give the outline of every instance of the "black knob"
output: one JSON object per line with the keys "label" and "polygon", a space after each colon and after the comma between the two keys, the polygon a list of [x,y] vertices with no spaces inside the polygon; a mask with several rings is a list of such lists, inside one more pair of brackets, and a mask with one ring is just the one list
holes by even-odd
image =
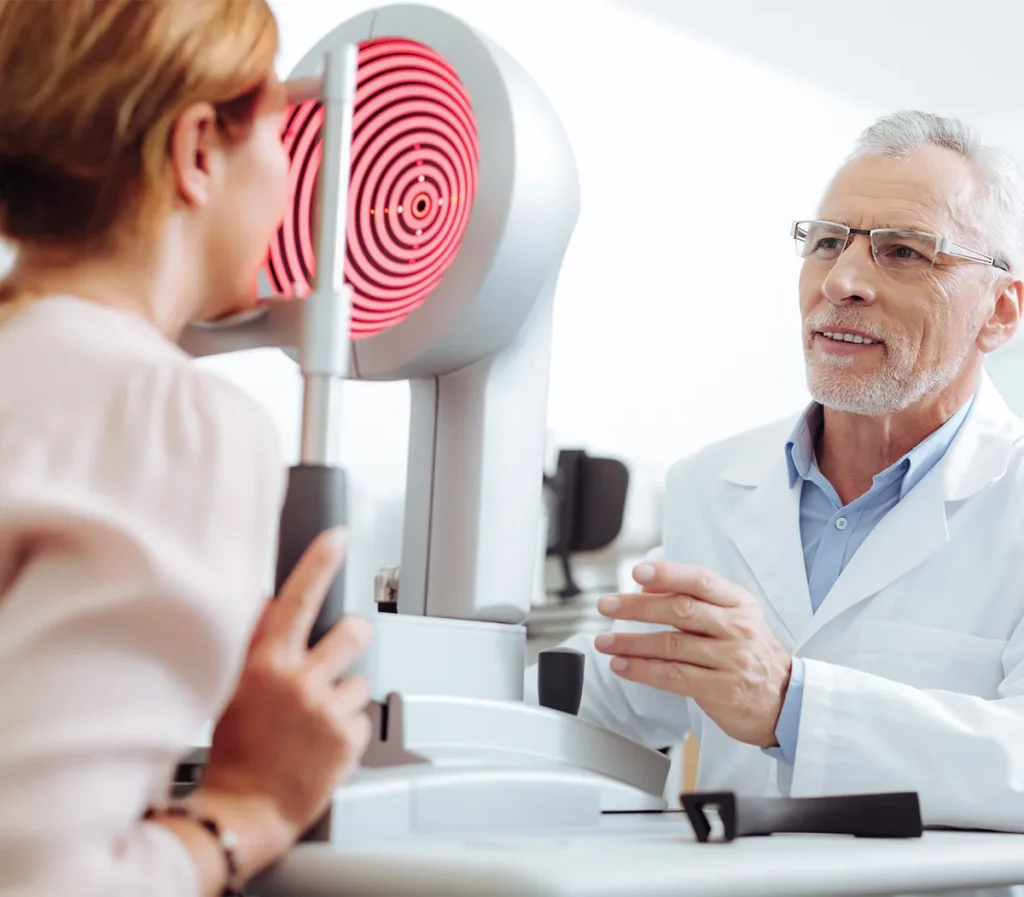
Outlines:
{"label": "black knob", "polygon": [[582,652],[570,648],[556,647],[541,651],[539,655],[538,682],[538,693],[539,701],[542,706],[574,715],[578,713],[582,697],[585,661],[585,657]]}

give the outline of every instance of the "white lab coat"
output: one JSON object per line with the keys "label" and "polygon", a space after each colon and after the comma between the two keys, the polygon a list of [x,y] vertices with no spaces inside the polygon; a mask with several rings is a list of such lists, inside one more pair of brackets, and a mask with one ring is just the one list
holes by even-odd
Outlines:
{"label": "white lab coat", "polygon": [[[946,455],[870,533],[815,614],[811,611],[799,527],[799,489],[789,487],[783,447],[795,421],[785,421],[724,441],[674,465],[667,478],[663,546],[665,560],[708,566],[742,586],[761,602],[766,618],[785,647],[805,660],[806,674],[795,764],[792,768],[756,748],[730,739],[690,700],[616,677],[589,636],[576,636],[567,643],[586,651],[586,668],[581,716],[652,747],[673,746],[693,730],[700,746],[698,790],[732,790],[740,794],[804,796],[911,790],[919,793],[925,823],[1024,831],[1024,422],[1011,413],[986,376],[970,413]],[[535,700],[535,673],[527,676],[527,698]],[[616,629],[642,631],[643,624],[616,624]]]}

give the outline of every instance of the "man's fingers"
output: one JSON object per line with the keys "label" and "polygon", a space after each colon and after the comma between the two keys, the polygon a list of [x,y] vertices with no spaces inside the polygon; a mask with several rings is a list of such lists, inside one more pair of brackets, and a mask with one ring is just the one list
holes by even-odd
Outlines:
{"label": "man's fingers", "polygon": [[708,603],[724,606],[736,606],[742,602],[746,593],[734,584],[706,567],[665,562],[645,562],[636,566],[633,571],[634,580],[642,586],[645,592],[658,593],[676,593],[690,595]]}
{"label": "man's fingers", "polygon": [[656,688],[699,700],[713,694],[716,688],[721,674],[715,671],[676,662],[635,658],[614,657],[610,664],[612,671],[623,679],[645,684]]}
{"label": "man's fingers", "polygon": [[322,532],[307,548],[282,587],[268,616],[265,640],[269,638],[285,640],[293,647],[305,650],[311,631],[329,588],[344,558],[347,541],[345,529],[336,528]]}
{"label": "man's fingers", "polygon": [[725,625],[720,618],[722,609],[685,594],[663,594],[629,593],[617,595],[603,596],[598,602],[598,610],[605,616],[610,618],[670,626],[677,629],[708,636],[725,635]]}
{"label": "man's fingers", "polygon": [[358,617],[348,617],[336,623],[310,650],[309,658],[318,678],[325,683],[333,683],[342,678],[366,647],[370,640],[371,628],[367,621]]}
{"label": "man's fingers", "polygon": [[715,648],[722,644],[720,640],[704,636],[681,632],[675,629],[667,629],[659,632],[647,633],[603,633],[595,637],[595,647],[602,653],[621,657],[680,662],[709,669],[721,668],[722,656]]}

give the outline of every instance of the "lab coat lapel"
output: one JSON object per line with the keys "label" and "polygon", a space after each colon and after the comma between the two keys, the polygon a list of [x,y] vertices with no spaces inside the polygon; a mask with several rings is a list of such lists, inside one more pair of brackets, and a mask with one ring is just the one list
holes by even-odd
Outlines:
{"label": "lab coat lapel", "polygon": [[943,482],[934,469],[890,511],[881,519],[851,559],[825,598],[799,642],[798,648],[845,611],[882,590],[922,563],[948,542],[948,532]]}
{"label": "lab coat lapel", "polygon": [[[918,566],[948,543],[948,516],[958,502],[964,501],[1001,476],[1005,472],[1014,441],[1021,438],[1021,420],[1011,413],[988,378],[984,375],[972,409],[943,459],[878,523],[850,561],[819,608],[799,642],[798,648],[847,610],[881,591]],[[984,563],[984,558],[978,556],[976,563]]]}
{"label": "lab coat lapel", "polygon": [[812,616],[800,530],[799,514],[800,488],[789,486],[788,473],[782,444],[778,448],[778,461],[759,472],[734,467],[723,474],[723,478],[739,486],[754,486],[724,522],[726,532],[742,555],[769,603],[792,638],[796,641],[810,622]]}

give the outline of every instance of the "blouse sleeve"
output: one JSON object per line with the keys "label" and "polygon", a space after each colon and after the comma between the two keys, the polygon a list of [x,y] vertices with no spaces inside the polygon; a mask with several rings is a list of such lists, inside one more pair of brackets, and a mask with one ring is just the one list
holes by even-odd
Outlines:
{"label": "blouse sleeve", "polygon": [[94,897],[187,897],[198,893],[198,878],[188,851],[167,829],[138,821],[148,803],[166,796],[172,770],[207,721],[217,717],[232,691],[255,619],[271,590],[284,477],[277,434],[263,410],[228,383],[190,365],[132,371],[105,398],[43,425],[30,414],[3,426],[0,447],[0,893],[39,897],[65,892]]}

